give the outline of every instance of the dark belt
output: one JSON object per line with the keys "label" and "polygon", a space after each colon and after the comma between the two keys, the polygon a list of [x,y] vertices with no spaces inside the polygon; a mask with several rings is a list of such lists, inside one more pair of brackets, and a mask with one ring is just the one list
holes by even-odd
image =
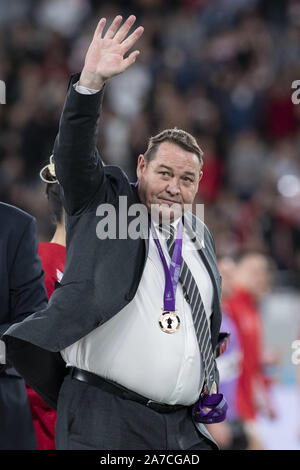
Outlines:
{"label": "dark belt", "polygon": [[106,392],[114,394],[123,399],[130,400],[137,402],[146,406],[160,413],[170,413],[182,409],[187,407],[183,405],[175,405],[161,404],[148,399],[136,393],[125,388],[120,385],[104,379],[96,374],[79,369],[75,367],[70,367],[70,373],[71,377],[77,380],[87,383],[100,389]]}

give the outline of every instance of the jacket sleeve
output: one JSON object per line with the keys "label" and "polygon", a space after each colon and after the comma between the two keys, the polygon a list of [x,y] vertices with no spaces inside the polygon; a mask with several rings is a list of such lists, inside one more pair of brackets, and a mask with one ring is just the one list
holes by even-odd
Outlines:
{"label": "jacket sleeve", "polygon": [[44,308],[47,304],[48,300],[44,284],[44,274],[42,268],[40,259],[38,255],[37,248],[38,243],[37,238],[37,228],[35,219],[31,217],[26,224],[16,246],[12,263],[9,270],[9,292],[10,314],[10,319],[9,323],[2,323],[0,326],[0,336],[9,328],[11,324],[22,321],[25,317],[34,312]]}
{"label": "jacket sleeve", "polygon": [[54,144],[54,157],[56,174],[59,182],[63,189],[64,207],[68,214],[74,215],[84,210],[88,205],[98,191],[105,193],[106,185],[106,178],[103,164],[99,156],[96,146],[97,139],[101,105],[103,96],[103,89],[96,93],[91,95],[81,94],[74,89],[74,84],[79,80],[80,74],[75,74],[70,79],[67,96],[60,120],[59,131]]}

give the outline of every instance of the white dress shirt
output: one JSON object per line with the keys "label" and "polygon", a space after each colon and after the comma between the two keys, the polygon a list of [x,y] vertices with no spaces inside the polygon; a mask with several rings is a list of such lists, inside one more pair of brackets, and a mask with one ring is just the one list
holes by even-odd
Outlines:
{"label": "white dress shirt", "polygon": [[[203,386],[204,377],[202,361],[193,323],[191,309],[184,297],[181,284],[178,283],[176,294],[176,309],[180,318],[180,327],[174,334],[164,333],[159,326],[158,319],[162,312],[165,283],[165,275],[160,255],[153,239],[150,234],[148,256],[138,289],[133,300],[112,318],[60,353],[67,364],[96,374],[106,379],[113,381],[154,401],[169,404],[192,405],[198,398]],[[198,253],[186,232],[184,232],[182,254],[192,273],[199,288],[208,320],[212,312],[213,294],[213,286],[209,275]],[[160,234],[160,241],[168,265],[171,263],[165,239]]]}

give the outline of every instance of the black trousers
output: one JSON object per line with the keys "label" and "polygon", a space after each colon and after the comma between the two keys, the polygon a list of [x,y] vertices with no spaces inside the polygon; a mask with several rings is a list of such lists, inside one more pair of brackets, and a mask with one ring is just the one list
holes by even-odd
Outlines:
{"label": "black trousers", "polygon": [[37,443],[31,412],[24,381],[21,377],[17,377],[6,375],[4,371],[0,376],[0,450],[33,450],[37,447]]}
{"label": "black trousers", "polygon": [[159,413],[139,403],[129,400],[125,400],[95,387],[72,378],[67,374],[61,388],[58,400],[56,434],[56,449],[74,450],[208,450],[217,449],[217,447],[204,427],[203,432],[207,432],[207,437],[195,427],[191,417],[191,407],[187,407],[172,413]]}

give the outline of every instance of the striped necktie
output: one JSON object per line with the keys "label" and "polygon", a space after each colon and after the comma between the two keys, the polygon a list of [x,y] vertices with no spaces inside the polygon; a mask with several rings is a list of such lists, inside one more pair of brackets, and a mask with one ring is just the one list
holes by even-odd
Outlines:
{"label": "striped necktie", "polygon": [[[182,286],[186,300],[189,302],[191,308],[193,321],[202,359],[203,359],[205,374],[205,382],[209,392],[211,389],[212,385],[215,380],[215,361],[212,348],[210,327],[198,287],[194,278],[183,257],[182,258],[179,281]],[[173,226],[160,225],[159,229],[165,236],[170,257],[172,257],[175,241],[175,230]]]}

